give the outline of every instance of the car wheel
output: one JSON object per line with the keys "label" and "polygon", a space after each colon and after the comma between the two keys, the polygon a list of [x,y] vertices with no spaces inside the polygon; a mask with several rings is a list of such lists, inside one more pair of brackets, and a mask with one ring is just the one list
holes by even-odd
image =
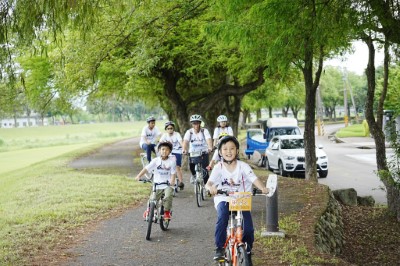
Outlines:
{"label": "car wheel", "polygon": [[287,176],[287,172],[284,170],[282,161],[279,161],[279,173],[280,175],[285,177]]}
{"label": "car wheel", "polygon": [[319,177],[322,178],[326,178],[328,174],[328,170],[321,170],[319,173]]}
{"label": "car wheel", "polygon": [[270,171],[272,171],[272,169],[269,164],[269,161],[267,156],[265,156],[265,168]]}

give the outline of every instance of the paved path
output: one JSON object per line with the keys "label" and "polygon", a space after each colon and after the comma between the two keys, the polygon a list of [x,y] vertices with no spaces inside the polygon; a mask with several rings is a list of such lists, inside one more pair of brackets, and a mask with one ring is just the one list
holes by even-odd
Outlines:
{"label": "paved path", "polygon": [[[187,182],[189,174],[185,171],[184,176],[186,187],[174,199],[173,217],[168,232],[161,231],[158,224],[154,225],[150,241],[145,241],[145,235],[147,223],[143,221],[144,202],[137,208],[130,210],[118,217],[101,222],[91,234],[83,237],[81,244],[71,249],[67,252],[71,258],[64,264],[69,266],[80,265],[212,265],[214,250],[214,231],[216,214],[211,197],[207,199],[204,207],[198,208],[194,200],[193,186]],[[138,139],[131,139],[104,147],[95,153],[71,163],[71,166],[78,169],[87,168],[111,167],[132,178],[132,172],[138,173],[141,166],[133,165],[132,160],[132,154],[138,154],[141,150],[132,151],[132,147],[138,147]],[[253,197],[253,218],[257,228],[261,228],[264,224],[265,214],[265,196]],[[295,208],[302,206],[291,206],[290,211]]]}

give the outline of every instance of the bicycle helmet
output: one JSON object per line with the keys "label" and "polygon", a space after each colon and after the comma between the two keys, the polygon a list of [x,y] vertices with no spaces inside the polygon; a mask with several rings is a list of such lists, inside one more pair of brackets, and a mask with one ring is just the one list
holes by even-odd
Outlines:
{"label": "bicycle helmet", "polygon": [[147,123],[148,123],[152,121],[155,121],[156,120],[154,116],[150,116],[146,119]]}
{"label": "bicycle helmet", "polygon": [[171,125],[175,128],[175,125],[173,121],[167,121],[165,124],[165,129],[166,131],[167,127]]}
{"label": "bicycle helmet", "polygon": [[162,141],[164,142],[160,142],[158,145],[157,151],[158,149],[158,152],[161,148],[161,147],[165,146],[169,148],[171,152],[173,148],[173,147],[172,143],[167,141]]}
{"label": "bicycle helmet", "polygon": [[238,150],[240,145],[237,139],[236,138],[236,137],[228,135],[229,136],[226,136],[220,139],[218,145],[218,151],[220,151],[222,146],[223,145],[228,142],[230,141],[234,142],[235,145]]}
{"label": "bicycle helmet", "polygon": [[201,115],[197,114],[195,114],[190,117],[190,122],[202,122],[202,119]]}
{"label": "bicycle helmet", "polygon": [[[218,153],[219,155],[225,163],[230,164],[237,159],[238,159],[239,155],[239,146],[240,146],[238,141],[236,138],[236,137],[228,135],[220,139],[218,145]],[[229,161],[225,160],[222,155],[221,152],[222,145],[226,144],[226,143],[230,141],[234,142],[235,146],[236,146],[237,150],[236,158]]]}
{"label": "bicycle helmet", "polygon": [[228,118],[224,115],[220,115],[219,117],[218,115],[217,122],[227,122],[228,120]]}
{"label": "bicycle helmet", "polygon": [[229,136],[229,134],[225,132],[223,132],[219,134],[218,138],[219,140],[224,137]]}

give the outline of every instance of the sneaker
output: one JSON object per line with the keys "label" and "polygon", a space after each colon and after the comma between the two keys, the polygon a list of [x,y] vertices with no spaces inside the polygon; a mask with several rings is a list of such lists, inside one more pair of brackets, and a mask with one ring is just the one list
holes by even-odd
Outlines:
{"label": "sneaker", "polygon": [[178,186],[180,189],[181,190],[185,189],[184,188],[184,183],[182,182],[180,182]]}
{"label": "sneaker", "polygon": [[215,251],[214,261],[215,260],[221,259],[225,257],[225,253],[223,248],[217,248]]}
{"label": "sneaker", "polygon": [[164,219],[166,220],[170,220],[171,219],[171,215],[170,211],[165,211],[164,214]]}
{"label": "sneaker", "polygon": [[149,211],[150,211],[148,207],[143,214],[143,218],[147,221],[148,215],[149,215]]}
{"label": "sneaker", "polygon": [[196,180],[195,181],[195,176],[191,175],[190,179],[190,183],[193,184],[195,184]]}

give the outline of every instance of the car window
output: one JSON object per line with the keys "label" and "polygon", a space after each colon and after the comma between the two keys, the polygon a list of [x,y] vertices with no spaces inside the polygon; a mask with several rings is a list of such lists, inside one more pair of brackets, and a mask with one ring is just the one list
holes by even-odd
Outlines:
{"label": "car window", "polygon": [[300,149],[304,148],[304,143],[303,139],[285,139],[281,141],[281,149]]}

